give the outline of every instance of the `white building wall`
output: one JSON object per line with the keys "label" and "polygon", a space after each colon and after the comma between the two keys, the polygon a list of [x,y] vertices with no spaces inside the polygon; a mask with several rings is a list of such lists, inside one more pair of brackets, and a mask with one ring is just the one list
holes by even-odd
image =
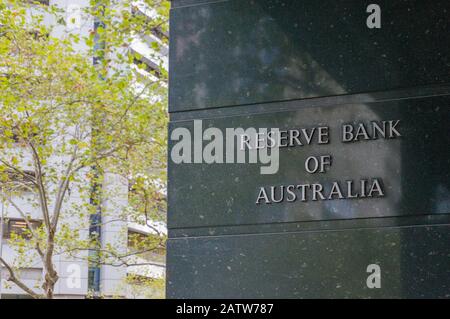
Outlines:
{"label": "white building wall", "polygon": [[[104,177],[103,188],[103,193],[106,197],[102,203],[102,244],[106,246],[110,245],[115,248],[114,250],[121,254],[126,254],[127,250],[127,225],[126,218],[123,214],[128,203],[128,181],[124,178],[116,174],[106,173]],[[103,265],[101,268],[101,289],[103,294],[107,296],[120,295],[125,294],[121,291],[126,273],[127,265],[122,265],[116,261],[114,265]]]}

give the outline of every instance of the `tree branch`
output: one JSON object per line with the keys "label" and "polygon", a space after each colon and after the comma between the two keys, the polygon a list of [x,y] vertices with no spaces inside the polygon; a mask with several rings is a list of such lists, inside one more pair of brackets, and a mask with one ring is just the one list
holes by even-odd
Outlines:
{"label": "tree branch", "polygon": [[54,229],[52,229],[49,215],[47,199],[45,188],[43,184],[42,175],[42,167],[39,156],[32,142],[28,140],[28,144],[32,150],[33,158],[36,174],[36,181],[38,189],[39,199],[43,215],[43,218],[47,228],[49,234],[54,232]]}
{"label": "tree branch", "polygon": [[4,197],[19,213],[24,221],[25,221],[32,235],[36,240],[36,249],[40,257],[43,258],[44,255],[40,247],[39,243],[39,239],[38,235],[35,232],[25,213],[19,208],[17,204],[8,197]]}
{"label": "tree branch", "polygon": [[35,299],[41,299],[44,297],[33,290],[27,286],[21,281],[17,278],[12,268],[4,259],[0,257],[0,263],[3,264],[9,273],[9,278],[6,280],[12,282],[17,285],[17,286],[28,294]]}
{"label": "tree branch", "polygon": [[2,159],[0,157],[0,162],[2,163],[10,169],[19,174],[23,177],[24,177],[24,179],[28,180],[32,183],[37,186],[35,179],[31,178],[33,177],[29,175],[31,174],[27,174],[18,168],[8,163]]}
{"label": "tree branch", "polygon": [[60,182],[57,195],[53,214],[52,223],[52,229],[56,229],[58,222],[61,210],[61,209],[65,194],[66,193],[69,186],[70,175],[73,173],[72,170],[73,164],[75,161],[78,148],[74,146],[74,150],[70,161],[68,165],[65,173]]}

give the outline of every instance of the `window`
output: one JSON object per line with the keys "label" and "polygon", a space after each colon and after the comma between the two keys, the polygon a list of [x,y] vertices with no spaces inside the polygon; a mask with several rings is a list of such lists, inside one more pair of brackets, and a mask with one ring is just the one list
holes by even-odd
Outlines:
{"label": "window", "polygon": [[7,174],[3,176],[2,181],[4,183],[8,183],[15,186],[14,187],[18,190],[25,192],[33,191],[35,187],[36,175],[34,171],[28,170],[18,170],[8,169],[2,172]]}
{"label": "window", "polygon": [[134,248],[138,245],[136,244],[143,241],[146,239],[147,235],[130,230],[128,230],[128,247],[133,248]]}
{"label": "window", "polygon": [[[163,41],[167,41],[169,37],[169,36],[168,32],[164,31],[161,25],[156,25],[158,26],[153,27],[150,31],[153,35],[157,37],[161,40]],[[146,20],[150,23],[153,19],[138,8],[140,7],[134,6],[133,6],[131,11],[133,15],[145,17]]]}
{"label": "window", "polygon": [[144,259],[148,261],[159,263],[165,263],[165,256],[166,252],[165,247],[161,245],[161,239],[158,235],[154,234],[145,234],[128,229],[128,247],[131,252],[139,252],[139,257]]}
{"label": "window", "polygon": [[101,282],[100,273],[100,268],[91,265],[89,268],[88,273],[88,289],[95,293],[98,293],[100,290],[100,280]]}
{"label": "window", "polygon": [[34,171],[28,170],[23,170],[17,171],[10,169],[6,170],[6,172],[8,176],[8,180],[15,181],[23,183],[30,184],[36,179],[36,175]]}
{"label": "window", "polygon": [[161,78],[162,74],[157,64],[144,57],[140,56],[141,57],[137,57],[138,54],[135,53],[135,58],[134,56],[133,62],[136,66],[141,67],[146,71],[150,73],[159,78]]}
{"label": "window", "polygon": [[[10,238],[13,233],[17,235],[27,239],[31,237],[27,223],[22,219],[11,219],[7,220],[5,219],[4,225],[3,236],[6,238]],[[42,221],[30,221],[30,223],[33,229],[37,229],[38,228],[42,225]]]}
{"label": "window", "polygon": [[163,30],[160,26],[154,27],[151,31],[152,34],[157,37],[163,41],[167,41],[168,39],[168,33],[164,31]]}
{"label": "window", "polygon": [[49,3],[49,0],[29,0],[25,1],[31,4],[38,4],[38,3],[43,5],[47,5],[48,7]]}

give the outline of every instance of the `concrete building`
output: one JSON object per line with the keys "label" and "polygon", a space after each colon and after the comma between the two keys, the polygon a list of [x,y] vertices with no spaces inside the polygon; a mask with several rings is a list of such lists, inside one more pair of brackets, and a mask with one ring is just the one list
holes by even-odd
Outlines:
{"label": "concrete building", "polygon": [[[149,296],[124,281],[130,275],[136,278],[153,278],[160,279],[165,277],[165,251],[139,256],[143,265],[129,266],[119,266],[105,265],[99,266],[88,264],[86,256],[93,252],[85,251],[72,258],[65,255],[55,255],[54,262],[58,273],[59,279],[55,287],[55,298],[62,298],[110,297],[114,296],[136,298]],[[119,247],[119,251],[127,252],[132,248],[128,246],[128,234],[139,234],[143,236],[156,236],[167,233],[165,223],[148,221],[148,226],[131,222],[120,217],[121,210],[126,207],[129,189],[127,180],[115,175],[106,174],[102,188],[108,193],[114,193],[114,196],[106,197],[99,206],[98,215],[93,217],[88,215],[82,220],[66,218],[66,222],[75,225],[91,225],[80,231],[80,236],[87,239],[94,232],[100,233],[101,245],[112,245]],[[160,30],[156,30],[152,35],[137,35],[130,48],[142,58],[134,63],[144,63],[149,66],[147,70],[131,65],[137,77],[153,77],[158,75],[158,68],[159,62],[155,61],[155,55],[160,57],[167,66],[167,47],[163,46],[161,52],[156,52],[152,47],[152,42],[162,43],[161,38],[168,35]],[[88,0],[52,0],[39,2],[46,5],[56,5],[65,10],[67,18],[67,25],[55,28],[53,36],[62,36],[68,32],[86,35],[95,28],[94,20],[85,19],[81,13],[83,8],[90,5]],[[12,263],[17,256],[8,243],[8,239],[12,232],[20,234],[28,227],[17,210],[6,203],[1,203],[0,256],[7,261]],[[27,267],[20,270],[20,276],[24,283],[34,288],[41,278],[43,269],[41,261],[36,254],[30,252]],[[7,275],[5,269],[0,267],[1,275],[0,298],[28,298],[21,289],[6,281]],[[23,199],[18,202],[18,206],[31,215],[33,223],[40,224],[42,216]],[[152,12],[137,0],[134,14],[144,14],[151,20]],[[74,191],[70,195],[69,202],[81,202],[87,200]],[[86,50],[85,46],[80,42],[76,50]],[[47,23],[53,23],[50,16],[43,21]],[[99,219],[101,226],[97,227],[93,226]]]}

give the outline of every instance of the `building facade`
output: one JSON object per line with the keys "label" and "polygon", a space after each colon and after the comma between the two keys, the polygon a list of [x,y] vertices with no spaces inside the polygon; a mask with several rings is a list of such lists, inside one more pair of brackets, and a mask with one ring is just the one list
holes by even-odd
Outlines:
{"label": "building facade", "polygon": [[[161,280],[165,277],[165,251],[139,256],[133,266],[119,265],[94,265],[89,263],[87,257],[94,252],[86,250],[72,256],[62,254],[54,256],[54,262],[59,278],[54,290],[55,298],[118,297],[140,298],[148,296],[126,278],[128,277]],[[135,223],[125,219],[122,213],[128,203],[129,181],[115,174],[106,174],[101,187],[105,194],[114,194],[102,199],[95,215],[86,214],[83,221],[67,215],[64,221],[75,228],[81,225],[89,225],[80,231],[80,237],[86,239],[95,234],[99,236],[102,246],[112,245],[119,248],[120,252],[126,253],[133,249],[129,245],[128,234],[138,234],[142,236],[158,236],[166,234],[166,228],[164,222],[147,221],[149,225]],[[77,34],[81,37],[86,36],[96,28],[96,20],[86,19],[82,10],[90,5],[88,0],[67,1],[63,0],[52,0],[39,2],[44,5],[55,5],[64,10],[67,22],[65,26],[59,26],[54,29],[52,36],[61,37],[69,33]],[[123,66],[133,68],[137,77],[151,77],[158,74],[158,64],[154,58],[157,54],[163,61],[167,53],[167,47],[163,46],[161,52],[156,52],[152,47],[152,42],[162,43],[160,37],[168,37],[163,32],[155,30],[154,34],[144,36],[138,35],[130,48],[142,58],[134,63],[146,63],[148,70],[132,65]],[[4,202],[1,205],[0,256],[12,265],[18,257],[16,253],[8,243],[11,235],[25,233],[28,226],[16,208]],[[38,256],[30,252],[26,267],[20,269],[20,278],[28,287],[37,287],[43,275],[43,265]],[[0,298],[28,298],[23,290],[7,281],[7,271],[1,267]],[[17,201],[19,208],[28,213],[33,223],[37,226],[42,223],[42,216],[23,198]],[[82,204],[89,200],[72,190],[69,197],[69,202]],[[137,1],[134,14],[145,14],[151,20],[151,11]],[[80,42],[75,48],[80,51],[87,50],[87,47]],[[45,23],[53,23],[51,15],[44,18]],[[154,295],[162,297],[157,290]],[[40,9],[34,6],[31,11]],[[25,161],[31,160],[25,157]]]}

